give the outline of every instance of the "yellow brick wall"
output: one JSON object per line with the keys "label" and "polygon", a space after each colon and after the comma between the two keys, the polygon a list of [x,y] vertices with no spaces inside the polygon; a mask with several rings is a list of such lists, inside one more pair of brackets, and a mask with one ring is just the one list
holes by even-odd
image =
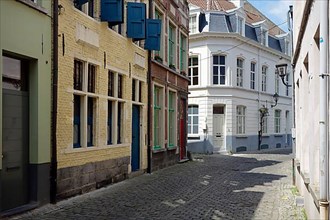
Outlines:
{"label": "yellow brick wall", "polygon": [[[106,22],[100,22],[86,15],[74,8],[73,0],[60,0],[59,3],[64,9],[59,16],[59,41],[58,98],[57,139],[57,150],[58,168],[82,165],[89,162],[100,161],[127,156],[131,155],[131,144],[132,104],[131,100],[132,94],[132,77],[136,77],[143,82],[142,93],[142,98],[143,106],[141,112],[142,121],[141,138],[141,154],[140,161],[142,161],[141,168],[144,169],[147,167],[147,145],[146,147],[147,119],[147,52],[133,43],[130,39],[124,37],[109,29]],[[95,146],[90,148],[85,148],[73,149],[73,80],[74,58],[97,64],[96,83],[97,106],[96,119],[96,131]],[[107,136],[107,131],[106,126],[107,118],[108,68],[112,68],[112,70],[125,74],[124,78],[123,99],[126,101],[124,107],[123,140],[123,144],[110,146],[106,146]],[[99,48],[77,42],[76,41],[76,29],[77,23],[83,25],[99,35]],[[135,63],[135,52],[145,58],[144,68],[138,67]],[[97,0],[94,9],[96,13],[96,17],[99,17],[100,4]],[[104,68],[104,51],[106,54],[106,68]]]}

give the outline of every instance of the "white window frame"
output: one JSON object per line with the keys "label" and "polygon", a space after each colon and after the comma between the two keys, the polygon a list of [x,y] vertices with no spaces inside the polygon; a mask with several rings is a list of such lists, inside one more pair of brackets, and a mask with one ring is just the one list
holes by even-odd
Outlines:
{"label": "white window frame", "polygon": [[243,87],[243,83],[244,69],[244,59],[242,58],[237,58],[237,66],[236,70],[237,74],[237,86],[239,87]]}
{"label": "white window frame", "polygon": [[236,32],[241,35],[244,36],[245,36],[245,19],[242,17],[238,15],[237,16],[237,28]]}
{"label": "white window frame", "polygon": [[[198,55],[194,55],[189,57],[189,61],[191,65],[188,66],[188,76],[190,80],[190,85],[188,86],[198,86],[199,84],[199,59]],[[193,73],[194,73],[194,69],[196,69],[197,67],[197,76],[194,76]],[[197,57],[197,65],[195,65],[193,64],[193,60],[196,59]],[[192,83],[194,82],[194,78],[197,78],[197,84]]]}
{"label": "white window frame", "polygon": [[[197,15],[195,14],[190,16],[189,17],[189,34],[193,34],[197,33]],[[195,22],[193,22],[193,19],[195,19]]]}
{"label": "white window frame", "polygon": [[[281,133],[281,110],[277,109],[275,109],[274,112],[274,133],[278,134]],[[278,114],[280,115],[277,115]]]}
{"label": "white window frame", "polygon": [[[213,54],[212,57],[212,70],[211,85],[222,85],[226,85],[227,84],[226,79],[227,78],[226,73],[226,60],[227,56],[223,54]],[[225,60],[225,63],[223,64],[214,64],[214,58],[215,56],[219,57],[223,56]],[[215,66],[218,67],[218,71],[217,76],[218,76],[218,80],[217,84],[214,83],[214,75],[215,77],[214,68]],[[224,67],[224,75],[221,75],[221,67]],[[221,76],[224,76],[224,83],[222,84],[221,83]],[[219,61],[220,63],[220,58]]]}
{"label": "white window frame", "polygon": [[275,74],[275,93],[279,94],[280,80],[279,74]]}
{"label": "white window frame", "polygon": [[240,105],[236,107],[236,133],[239,134],[245,134],[246,126],[246,107]]}
{"label": "white window frame", "polygon": [[[255,62],[251,62],[250,67],[250,89],[251,89],[255,90],[256,86],[255,88],[256,77],[255,79],[256,75],[256,64]],[[255,68],[252,68],[252,64],[253,66]]]}
{"label": "white window frame", "polygon": [[262,67],[262,72],[261,76],[262,74],[261,79],[262,77],[261,84],[262,82],[261,88],[262,92],[267,92],[267,76],[268,66],[264,65]]}
{"label": "white window frame", "polygon": [[[188,126],[187,131],[188,129],[188,135],[197,135],[199,132],[199,106],[197,105],[189,105],[188,108]],[[197,108],[197,113],[194,113],[192,109],[192,111],[190,114],[189,109],[190,108]],[[197,118],[197,123],[194,123],[194,118]],[[197,127],[197,132],[194,132],[194,127]],[[189,124],[189,120],[190,118],[190,122]],[[189,128],[190,125],[190,130]]]}
{"label": "white window frame", "polygon": [[262,128],[262,134],[264,135],[268,133],[268,116],[264,116],[262,120],[263,120],[262,126],[261,130]]}
{"label": "white window frame", "polygon": [[266,28],[262,27],[261,28],[261,33],[260,38],[261,40],[261,44],[265,46],[268,46],[268,30]]}

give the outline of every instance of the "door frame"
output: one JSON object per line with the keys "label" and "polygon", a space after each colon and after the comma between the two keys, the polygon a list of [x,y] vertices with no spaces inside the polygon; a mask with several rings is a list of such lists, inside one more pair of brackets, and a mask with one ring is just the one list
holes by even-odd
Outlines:
{"label": "door frame", "polygon": [[[213,116],[216,115],[224,115],[223,133],[223,145],[222,147],[221,145],[219,150],[221,151],[221,149],[226,150],[226,105],[224,104],[213,104],[212,106],[212,137],[213,135],[212,143],[214,139],[214,118]],[[214,112],[214,108],[216,107],[222,107],[223,109],[223,114],[220,113],[216,114]]]}

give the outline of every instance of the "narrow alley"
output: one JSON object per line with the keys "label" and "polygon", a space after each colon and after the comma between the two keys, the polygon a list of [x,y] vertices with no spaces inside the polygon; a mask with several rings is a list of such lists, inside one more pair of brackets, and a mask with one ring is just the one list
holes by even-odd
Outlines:
{"label": "narrow alley", "polygon": [[176,165],[153,173],[140,176],[79,196],[59,202],[55,205],[47,205],[28,213],[11,218],[14,219],[80,219],[204,219],[304,219],[303,210],[295,204],[294,188],[292,184],[292,156],[291,149],[283,149],[279,150],[265,151],[256,154],[236,154],[232,156],[216,155],[194,155],[194,160],[186,163]]}

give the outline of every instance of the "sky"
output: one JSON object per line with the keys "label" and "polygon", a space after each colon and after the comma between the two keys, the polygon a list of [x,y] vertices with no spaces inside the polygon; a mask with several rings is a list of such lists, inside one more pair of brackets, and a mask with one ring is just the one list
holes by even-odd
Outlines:
{"label": "sky", "polygon": [[[248,2],[249,2],[267,17],[275,24],[277,25],[287,21],[287,13],[289,9],[289,5],[293,5],[293,0],[248,0]],[[285,31],[287,31],[287,23],[281,25],[280,28]]]}

